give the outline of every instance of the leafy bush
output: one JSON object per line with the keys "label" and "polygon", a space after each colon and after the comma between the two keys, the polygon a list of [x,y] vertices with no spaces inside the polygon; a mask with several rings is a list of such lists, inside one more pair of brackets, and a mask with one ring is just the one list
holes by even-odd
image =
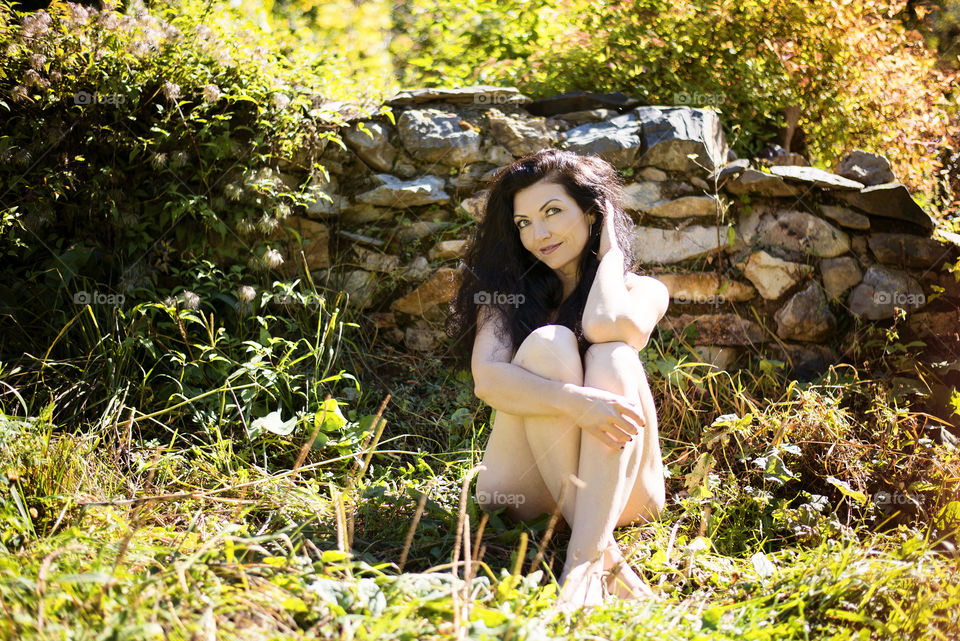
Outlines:
{"label": "leafy bush", "polygon": [[719,3],[712,0],[635,0],[615,3],[561,2],[505,3],[410,2],[394,10],[399,36],[391,47],[406,84],[449,85],[459,82],[513,85],[534,98],[572,90],[620,91],[653,104],[683,104],[720,109],[731,146],[740,156],[755,155],[785,124],[784,108],[797,105],[808,153],[815,164],[829,167],[845,152],[857,147],[888,155],[898,177],[945,213],[954,211],[945,186],[943,148],[956,152],[957,139],[947,138],[948,128],[958,123],[956,72],[936,69],[936,55],[925,48],[916,32],[906,31],[896,17],[898,3],[864,0],[838,4],[820,4],[799,0],[767,2]]}

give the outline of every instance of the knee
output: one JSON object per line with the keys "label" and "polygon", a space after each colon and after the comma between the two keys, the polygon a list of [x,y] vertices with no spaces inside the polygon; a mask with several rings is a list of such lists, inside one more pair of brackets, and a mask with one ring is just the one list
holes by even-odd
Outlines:
{"label": "knee", "polygon": [[636,349],[624,342],[615,341],[593,344],[587,349],[584,360],[585,367],[588,371],[592,370],[594,374],[612,373],[629,371],[643,373],[643,365]]}
{"label": "knee", "polygon": [[545,377],[576,384],[582,384],[583,371],[576,336],[569,328],[559,325],[545,325],[534,330],[526,337],[518,349],[512,362]]}

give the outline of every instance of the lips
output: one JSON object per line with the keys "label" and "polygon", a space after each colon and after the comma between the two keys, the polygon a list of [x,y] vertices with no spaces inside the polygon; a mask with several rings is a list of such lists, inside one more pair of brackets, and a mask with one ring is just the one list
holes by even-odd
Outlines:
{"label": "lips", "polygon": [[546,255],[551,253],[557,249],[562,243],[556,243],[558,244],[551,245],[544,248],[541,248],[541,253]]}

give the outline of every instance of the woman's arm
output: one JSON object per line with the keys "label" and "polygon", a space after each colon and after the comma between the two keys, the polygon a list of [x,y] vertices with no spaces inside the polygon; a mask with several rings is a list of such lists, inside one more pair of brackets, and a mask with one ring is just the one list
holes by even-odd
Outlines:
{"label": "woman's arm", "polygon": [[624,254],[617,244],[611,223],[612,213],[608,211],[604,219],[600,251],[600,263],[587,299],[582,319],[582,324],[585,338],[592,343],[623,341],[638,349],[642,349],[646,344],[654,328],[664,314],[669,303],[669,294],[666,286],[656,279],[623,272]]}

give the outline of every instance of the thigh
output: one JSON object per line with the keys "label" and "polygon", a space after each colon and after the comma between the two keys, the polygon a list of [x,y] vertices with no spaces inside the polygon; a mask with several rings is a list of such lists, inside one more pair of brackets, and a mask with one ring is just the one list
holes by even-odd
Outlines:
{"label": "thigh", "polygon": [[526,521],[536,518],[545,512],[552,513],[556,504],[540,473],[525,434],[522,416],[496,411],[492,425],[492,429],[482,461],[486,468],[477,474],[476,492],[477,502],[485,511],[493,511],[506,506],[506,515],[515,520]]}
{"label": "thigh", "polygon": [[[482,462],[488,469],[479,471],[477,478],[477,500],[483,509],[494,510],[504,506],[509,517],[528,520],[555,509],[556,502],[541,473],[529,441],[522,416],[496,411],[491,426],[491,433]],[[532,332],[519,347],[511,362],[545,378],[582,383],[582,368],[575,338],[569,328],[548,324]]]}

